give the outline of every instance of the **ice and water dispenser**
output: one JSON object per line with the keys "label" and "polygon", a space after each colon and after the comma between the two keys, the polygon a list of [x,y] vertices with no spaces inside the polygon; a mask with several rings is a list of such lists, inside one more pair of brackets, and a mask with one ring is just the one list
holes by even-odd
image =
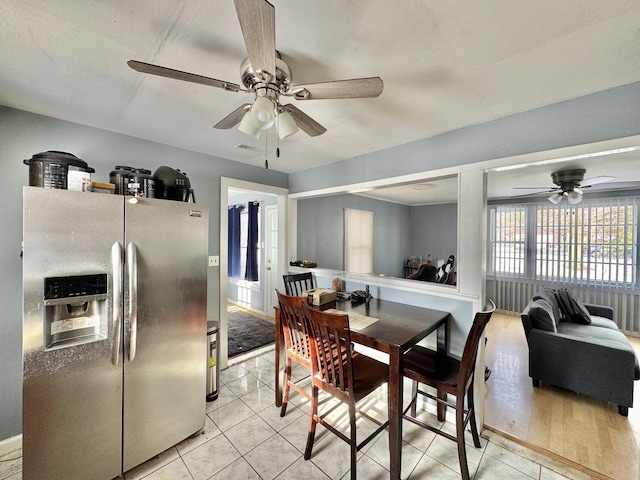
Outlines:
{"label": "ice and water dispenser", "polygon": [[44,279],[45,341],[45,351],[108,339],[108,284],[107,273],[87,275],[58,277],[49,277]]}

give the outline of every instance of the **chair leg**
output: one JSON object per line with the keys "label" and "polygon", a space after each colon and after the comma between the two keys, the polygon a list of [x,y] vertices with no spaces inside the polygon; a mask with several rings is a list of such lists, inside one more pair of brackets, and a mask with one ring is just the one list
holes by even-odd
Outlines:
{"label": "chair leg", "polygon": [[476,448],[481,448],[478,429],[476,422],[473,389],[473,381],[467,393],[468,413],[469,422],[471,426],[472,437]]}
{"label": "chair leg", "polygon": [[447,407],[445,403],[442,403],[447,400],[447,394],[444,392],[438,389],[437,394],[437,398],[441,400],[443,400],[443,402],[437,402],[437,417],[438,421],[442,422],[446,420],[446,413]]}
{"label": "chair leg", "polygon": [[456,398],[456,433],[459,462],[463,480],[470,480],[470,478],[466,456],[466,450],[464,434],[464,396],[460,396],[463,398]]}
{"label": "chair leg", "polygon": [[288,357],[286,361],[285,376],[284,382],[285,386],[283,395],[282,408],[281,406],[280,418],[285,416],[289,398],[291,377],[291,372],[292,366],[291,359]]}
{"label": "chair leg", "polygon": [[412,383],[412,394],[411,398],[412,400],[411,415],[412,417],[416,417],[417,411],[417,398],[418,386],[418,382],[414,380]]}
{"label": "chair leg", "polygon": [[309,428],[306,449],[305,448],[304,459],[308,461],[311,457],[315,434],[317,422],[316,421],[318,405],[318,388],[313,385],[312,389],[311,410]]}
{"label": "chair leg", "polygon": [[350,476],[351,480],[356,480],[356,473],[357,451],[356,424],[356,413],[355,404],[350,403],[349,407],[350,425],[350,436],[351,442],[350,447],[351,459]]}

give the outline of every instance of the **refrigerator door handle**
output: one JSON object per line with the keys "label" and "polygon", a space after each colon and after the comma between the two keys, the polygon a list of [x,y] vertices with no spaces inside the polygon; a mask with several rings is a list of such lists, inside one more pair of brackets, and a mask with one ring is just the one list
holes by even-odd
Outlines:
{"label": "refrigerator door handle", "polygon": [[112,273],[113,284],[112,291],[112,334],[111,338],[112,344],[112,356],[111,361],[113,365],[119,365],[122,325],[122,309],[123,303],[122,276],[123,266],[122,249],[120,243],[117,242],[112,245],[111,253]]}
{"label": "refrigerator door handle", "polygon": [[129,340],[128,357],[129,361],[133,361],[136,355],[137,337],[137,281],[138,277],[137,266],[137,252],[135,244],[131,242],[127,245],[126,253],[127,257],[128,287],[129,289],[129,319],[130,323]]}

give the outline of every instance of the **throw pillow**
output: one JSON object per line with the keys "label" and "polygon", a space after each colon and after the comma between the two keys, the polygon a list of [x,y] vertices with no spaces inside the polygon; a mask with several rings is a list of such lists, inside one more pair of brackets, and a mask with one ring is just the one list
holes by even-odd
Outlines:
{"label": "throw pillow", "polygon": [[545,287],[533,296],[533,300],[543,299],[547,301],[551,307],[553,315],[555,319],[557,325],[561,318],[561,314],[556,296],[556,289],[549,287]]}
{"label": "throw pillow", "polygon": [[565,288],[557,290],[556,295],[559,307],[566,319],[572,322],[582,324],[591,324],[591,318],[585,306],[573,295]]}
{"label": "throw pillow", "polygon": [[548,301],[543,299],[539,299],[531,302],[529,306],[528,314],[531,321],[531,327],[553,332],[557,332],[555,320],[553,316],[552,308]]}
{"label": "throw pillow", "polygon": [[579,312],[577,316],[578,320],[574,320],[578,323],[591,324],[591,317],[589,312],[585,305],[577,298],[571,293],[571,298],[574,305],[574,309],[577,309]]}

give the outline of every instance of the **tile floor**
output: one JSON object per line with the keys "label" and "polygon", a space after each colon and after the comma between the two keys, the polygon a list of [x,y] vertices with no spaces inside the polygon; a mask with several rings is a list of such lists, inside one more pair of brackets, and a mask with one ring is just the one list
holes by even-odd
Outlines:
{"label": "tile floor", "polygon": [[[171,480],[312,479],[349,479],[349,447],[319,425],[311,461],[305,461],[303,457],[308,423],[308,405],[303,397],[292,394],[286,415],[282,419],[274,403],[274,355],[272,350],[221,371],[219,399],[207,405],[207,416],[204,432],[194,438],[188,439],[125,474],[125,479]],[[472,478],[476,480],[517,479],[536,480],[584,479],[589,477],[546,459],[537,454],[484,430],[481,449],[474,448],[469,437],[467,453]],[[405,422],[402,429],[404,438],[402,476],[409,479],[460,479],[455,443]],[[364,479],[388,479],[388,441],[384,432],[359,453],[357,477]],[[0,479],[21,480],[19,452],[13,452],[0,459]],[[386,416],[384,387],[365,400],[368,411],[382,417]],[[347,416],[345,410],[339,407],[330,412],[334,421],[343,424]],[[358,421],[359,438],[375,425],[363,418]],[[430,405],[421,416],[433,424],[438,423]],[[331,400],[325,398],[321,403],[321,411],[335,407]],[[294,374],[303,378],[307,375],[304,370],[294,367]],[[453,431],[453,425],[446,421],[441,428]]]}

